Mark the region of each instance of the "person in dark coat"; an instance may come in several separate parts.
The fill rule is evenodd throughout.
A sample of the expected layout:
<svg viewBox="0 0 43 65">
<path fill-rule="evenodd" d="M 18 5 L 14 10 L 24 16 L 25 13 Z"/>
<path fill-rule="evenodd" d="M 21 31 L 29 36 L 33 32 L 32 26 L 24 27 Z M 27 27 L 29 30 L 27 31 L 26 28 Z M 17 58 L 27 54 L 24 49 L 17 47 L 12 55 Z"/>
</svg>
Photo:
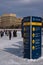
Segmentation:
<svg viewBox="0 0 43 65">
<path fill-rule="evenodd" d="M 9 40 L 11 40 L 11 31 L 9 31 Z"/>
<path fill-rule="evenodd" d="M 4 35 L 4 32 L 2 30 L 1 32 L 1 37 L 5 36 Z"/>
<path fill-rule="evenodd" d="M 13 37 L 16 37 L 17 35 L 16 31 L 17 33 L 17 31 L 14 30 L 13 33 Z"/>
</svg>

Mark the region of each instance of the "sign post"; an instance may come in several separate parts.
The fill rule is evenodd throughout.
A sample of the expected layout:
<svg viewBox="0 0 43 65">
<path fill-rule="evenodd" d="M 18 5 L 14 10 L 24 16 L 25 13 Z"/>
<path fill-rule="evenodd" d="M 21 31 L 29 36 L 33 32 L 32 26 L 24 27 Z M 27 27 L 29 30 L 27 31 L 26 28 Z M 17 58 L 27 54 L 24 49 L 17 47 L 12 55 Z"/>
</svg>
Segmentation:
<svg viewBox="0 0 43 65">
<path fill-rule="evenodd" d="M 41 31 L 42 21 L 41 23 L 42 19 L 41 17 L 36 17 L 34 16 L 30 17 L 32 16 L 28 17 L 24 17 L 23 19 L 22 26 L 22 33 L 23 37 L 24 49 L 24 58 L 35 59 L 39 58 L 40 56 L 41 58 Z"/>
</svg>

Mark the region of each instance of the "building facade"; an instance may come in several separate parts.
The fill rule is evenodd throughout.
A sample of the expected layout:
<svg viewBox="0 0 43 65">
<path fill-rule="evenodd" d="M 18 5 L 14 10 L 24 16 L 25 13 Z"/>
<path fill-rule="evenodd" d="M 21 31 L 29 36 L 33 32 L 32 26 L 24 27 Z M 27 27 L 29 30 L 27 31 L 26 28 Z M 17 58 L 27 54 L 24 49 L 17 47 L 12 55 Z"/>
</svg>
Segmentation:
<svg viewBox="0 0 43 65">
<path fill-rule="evenodd" d="M 16 14 L 6 14 L 2 15 L 0 19 L 1 21 L 0 27 L 4 28 L 8 28 L 13 27 L 13 28 L 19 26 L 21 26 L 21 22 L 22 18 L 18 18 L 17 19 Z"/>
<path fill-rule="evenodd" d="M 0 28 L 1 26 L 1 15 L 0 17 Z"/>
</svg>

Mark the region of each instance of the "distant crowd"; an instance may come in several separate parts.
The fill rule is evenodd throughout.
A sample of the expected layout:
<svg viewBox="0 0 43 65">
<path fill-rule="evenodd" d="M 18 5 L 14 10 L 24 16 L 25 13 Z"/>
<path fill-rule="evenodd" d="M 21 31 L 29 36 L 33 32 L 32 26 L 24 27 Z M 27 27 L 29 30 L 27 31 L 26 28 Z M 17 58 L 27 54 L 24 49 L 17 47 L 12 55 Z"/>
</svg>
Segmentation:
<svg viewBox="0 0 43 65">
<path fill-rule="evenodd" d="M 11 40 L 12 35 L 11 31 L 12 32 L 11 30 L 3 30 L 5 31 L 0 31 L 0 35 L 1 39 L 4 35 L 5 34 L 7 36 L 9 36 L 9 40 Z M 13 37 L 17 37 L 17 31 L 15 30 L 13 30 Z"/>
</svg>

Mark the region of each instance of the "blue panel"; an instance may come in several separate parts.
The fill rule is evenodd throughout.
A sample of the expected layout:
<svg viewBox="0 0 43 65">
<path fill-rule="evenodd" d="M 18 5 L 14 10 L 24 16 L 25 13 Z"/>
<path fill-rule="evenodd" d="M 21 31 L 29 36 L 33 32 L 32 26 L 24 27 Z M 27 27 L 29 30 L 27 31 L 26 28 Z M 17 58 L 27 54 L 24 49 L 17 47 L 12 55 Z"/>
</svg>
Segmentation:
<svg viewBox="0 0 43 65">
<path fill-rule="evenodd" d="M 33 31 L 32 29 L 32 35 L 34 33 L 36 35 L 34 37 L 32 36 L 32 40 L 36 41 L 33 43 L 32 41 L 32 48 L 34 45 L 34 49 L 32 49 L 32 58 L 35 59 L 39 58 L 41 55 L 41 26 L 39 26 L 35 25 L 37 26 L 33 26 L 31 27 L 36 29 Z M 33 15 L 32 20 L 32 22 L 41 22 L 42 20 L 42 18 L 40 17 L 34 17 Z"/>
<path fill-rule="evenodd" d="M 32 35 L 34 32 L 35 36 L 31 38 L 33 39 L 32 40 L 36 41 L 33 43 L 32 42 L 32 46 L 36 47 L 34 48 L 36 49 L 32 50 L 32 58 L 35 59 L 39 58 L 41 55 L 41 27 L 40 26 L 36 26 L 32 26 L 32 29 L 34 27 L 35 29 L 35 31 L 32 31 Z"/>
<path fill-rule="evenodd" d="M 29 22 L 30 20 L 30 16 L 26 17 L 24 17 L 23 20 L 23 22 Z"/>
<path fill-rule="evenodd" d="M 24 58 L 26 58 L 30 59 L 30 49 L 24 49 Z"/>
<path fill-rule="evenodd" d="M 33 50 L 32 54 L 32 58 L 35 59 L 39 58 L 40 56 L 41 58 L 41 49 L 35 49 L 37 50 Z"/>
<path fill-rule="evenodd" d="M 40 17 L 32 16 L 32 22 L 41 22 L 42 20 L 42 18 Z"/>
<path fill-rule="evenodd" d="M 30 54 L 26 53 L 24 53 L 24 58 L 26 58 L 30 59 Z"/>
<path fill-rule="evenodd" d="M 30 44 L 24 44 L 24 48 L 29 49 L 30 49 Z"/>
<path fill-rule="evenodd" d="M 24 32 L 28 32 L 28 34 L 30 30 L 30 26 L 24 26 L 25 29 Z"/>
<path fill-rule="evenodd" d="M 39 26 L 35 25 L 35 27 L 33 24 L 32 29 L 33 29 L 34 26 L 35 30 L 32 30 L 32 34 L 34 33 L 35 35 L 36 36 L 32 35 L 31 38 L 32 36 L 32 40 L 31 39 L 32 42 L 31 44 L 30 41 L 30 32 L 31 34 L 30 30 L 30 26 L 23 26 L 23 23 L 26 22 L 31 22 L 30 19 L 31 21 L 31 17 L 24 17 L 22 21 L 22 33 L 24 40 L 23 42 L 24 46 L 24 58 L 29 58 L 30 60 L 30 55 L 32 54 L 32 59 L 36 59 L 40 57 L 41 55 L 41 26 Z M 41 22 L 42 20 L 42 18 L 40 17 L 32 16 L 32 22 Z M 32 49 L 32 53 L 30 54 L 30 45 L 32 44 L 31 51 Z M 34 40 L 34 44 L 33 41 L 32 41 L 33 40 Z"/>
</svg>

